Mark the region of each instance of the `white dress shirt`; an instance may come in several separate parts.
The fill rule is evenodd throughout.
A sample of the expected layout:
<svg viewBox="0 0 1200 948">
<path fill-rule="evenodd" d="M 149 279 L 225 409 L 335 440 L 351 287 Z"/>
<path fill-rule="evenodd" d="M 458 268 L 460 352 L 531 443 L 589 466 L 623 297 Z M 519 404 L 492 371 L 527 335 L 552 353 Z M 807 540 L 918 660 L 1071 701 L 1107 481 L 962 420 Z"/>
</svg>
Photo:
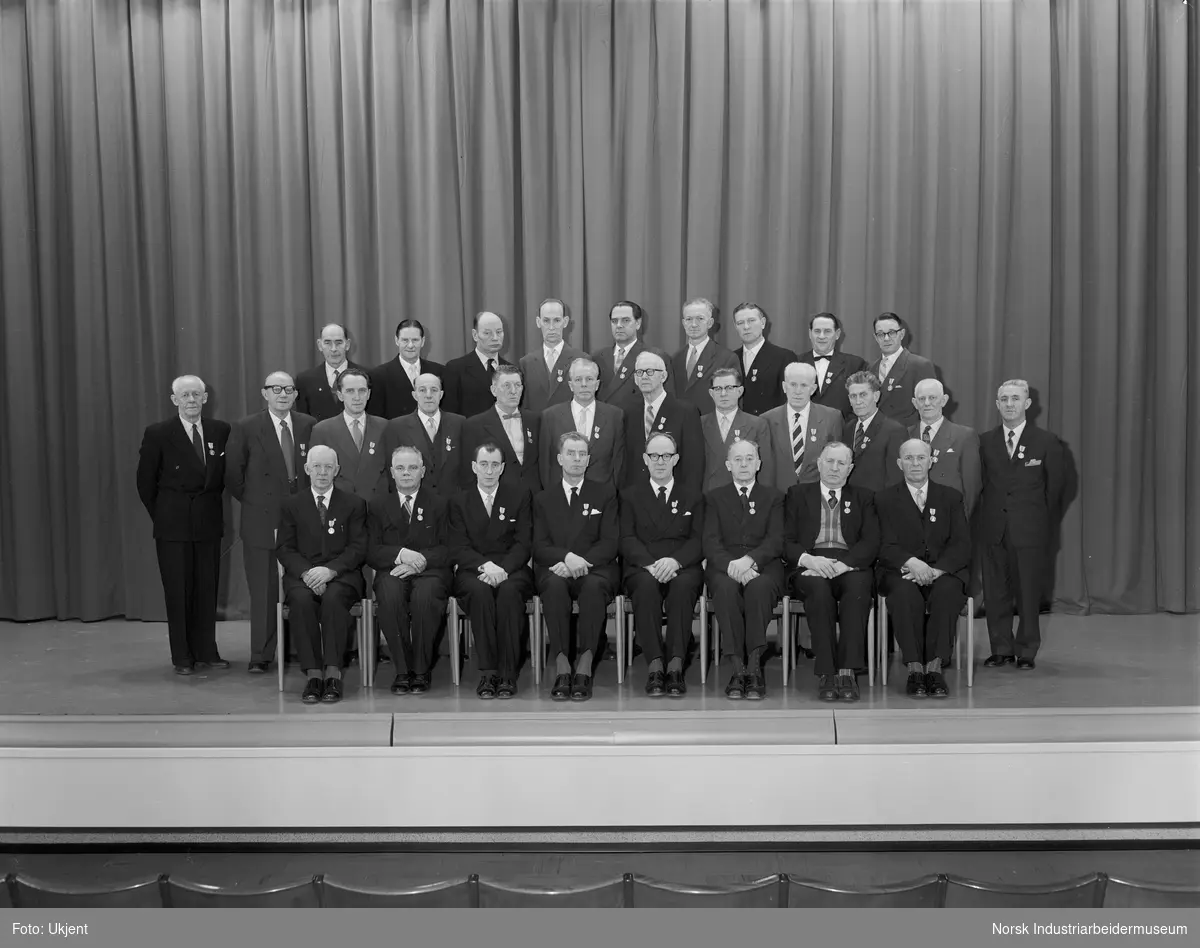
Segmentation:
<svg viewBox="0 0 1200 948">
<path fill-rule="evenodd" d="M 415 384 L 417 377 L 421 374 L 420 361 L 419 359 L 412 363 L 410 363 L 399 356 L 397 358 L 408 377 L 411 383 Z"/>
<path fill-rule="evenodd" d="M 336 369 L 325 362 L 325 369 L 328 383 L 331 391 L 336 391 L 336 385 L 337 377 L 349 367 L 347 361 L 343 361 L 343 363 Z"/>
<path fill-rule="evenodd" d="M 945 420 L 944 416 L 940 416 L 937 420 L 928 424 L 930 430 L 929 439 L 930 443 L 936 436 L 942 425 Z M 918 437 L 923 438 L 925 428 L 927 423 L 923 421 L 919 421 L 918 428 Z"/>
<path fill-rule="evenodd" d="M 426 430 L 432 440 L 436 435 L 440 427 L 441 414 L 440 409 L 432 415 L 427 415 L 418 409 L 418 416 Z"/>
<path fill-rule="evenodd" d="M 761 337 L 754 346 L 743 346 L 743 365 L 744 373 L 748 373 L 754 360 L 765 342 L 765 337 Z"/>
<path fill-rule="evenodd" d="M 1010 429 L 1003 425 L 1004 444 L 1006 452 L 1008 451 L 1008 433 L 1010 430 L 1014 433 L 1013 442 L 1013 453 L 1014 456 L 1020 443 L 1024 428 L 1026 427 L 1026 421 L 1022 421 L 1020 424 Z"/>
<path fill-rule="evenodd" d="M 586 406 L 580 405 L 576 400 L 572 399 L 571 404 L 572 415 L 575 423 L 575 430 L 581 434 L 590 442 L 593 430 L 593 420 L 595 412 L 595 401 Z"/>
<path fill-rule="evenodd" d="M 551 371 L 556 365 L 564 345 L 561 341 L 556 347 L 544 346 L 544 358 L 546 363 L 547 371 Z"/>
<path fill-rule="evenodd" d="M 906 350 L 902 347 L 896 350 L 891 356 L 881 356 L 879 375 L 881 380 L 887 377 L 890 373 L 893 366 L 900 356 Z"/>
<path fill-rule="evenodd" d="M 666 487 L 666 501 L 669 502 L 673 492 L 674 480 L 673 478 L 661 486 L 651 479 L 651 486 L 656 502 L 659 498 L 659 491 L 660 487 Z"/>
<path fill-rule="evenodd" d="M 906 480 L 906 484 L 915 504 L 920 508 L 924 508 L 921 500 L 918 496 L 919 493 L 924 495 L 924 502 L 928 503 L 928 494 L 929 480 L 927 479 L 924 483 L 918 486 L 914 486 Z"/>
<path fill-rule="evenodd" d="M 186 420 L 181 416 L 178 417 L 184 427 L 186 436 L 190 443 L 193 437 L 192 433 L 193 427 L 199 434 L 201 442 L 204 445 L 204 438 L 202 426 L 202 421 L 199 421 L 194 424 Z"/>
</svg>

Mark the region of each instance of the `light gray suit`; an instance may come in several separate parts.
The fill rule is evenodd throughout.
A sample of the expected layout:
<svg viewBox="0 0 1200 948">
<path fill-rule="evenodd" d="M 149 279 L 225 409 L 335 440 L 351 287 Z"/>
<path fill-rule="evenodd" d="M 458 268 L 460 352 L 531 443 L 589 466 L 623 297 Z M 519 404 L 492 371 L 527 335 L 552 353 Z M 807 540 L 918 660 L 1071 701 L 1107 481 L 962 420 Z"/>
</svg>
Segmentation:
<svg viewBox="0 0 1200 948">
<path fill-rule="evenodd" d="M 820 477 L 816 464 L 820 451 L 829 441 L 843 441 L 843 418 L 839 410 L 810 402 L 802 468 L 798 479 L 795 469 L 792 450 L 791 421 L 791 408 L 786 403 L 769 410 L 760 417 L 769 424 L 775 467 L 773 487 L 783 492 L 796 483 L 811 483 L 819 481 Z"/>
<path fill-rule="evenodd" d="M 727 437 L 722 441 L 716 411 L 701 416 L 701 427 L 704 438 L 706 457 L 705 470 L 706 474 L 705 493 L 732 482 L 732 475 L 725 463 L 729 446 L 735 440 L 753 441 L 758 444 L 761 464 L 758 481 L 769 486 L 774 486 L 775 468 L 774 456 L 768 424 L 763 418 L 752 415 L 739 409 L 735 415 Z"/>
<path fill-rule="evenodd" d="M 333 448 L 337 454 L 340 468 L 334 486 L 340 490 L 358 496 L 368 503 L 376 497 L 387 495 L 389 480 L 389 459 L 384 443 L 384 437 L 387 421 L 379 416 L 364 414 L 365 428 L 361 452 L 357 449 L 343 413 L 319 422 L 313 427 L 309 452 L 314 445 L 325 445 Z"/>
<path fill-rule="evenodd" d="M 980 496 L 982 488 L 982 474 L 978 435 L 971 427 L 955 424 L 943 418 L 941 426 L 933 437 L 931 444 L 932 461 L 929 476 L 934 482 L 952 487 L 963 495 L 966 516 L 969 521 Z M 920 439 L 925 422 L 919 421 L 907 429 L 909 438 Z"/>
</svg>

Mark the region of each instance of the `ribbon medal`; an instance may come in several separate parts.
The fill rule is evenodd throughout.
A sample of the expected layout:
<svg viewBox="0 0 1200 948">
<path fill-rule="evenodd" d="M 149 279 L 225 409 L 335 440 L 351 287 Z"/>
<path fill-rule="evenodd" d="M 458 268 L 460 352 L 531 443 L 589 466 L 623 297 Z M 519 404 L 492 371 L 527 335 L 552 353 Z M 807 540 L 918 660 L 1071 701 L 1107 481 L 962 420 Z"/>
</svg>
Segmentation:
<svg viewBox="0 0 1200 948">
<path fill-rule="evenodd" d="M 369 454 L 375 454 L 375 442 L 369 442 Z"/>
<path fill-rule="evenodd" d="M 417 521 L 423 521 L 423 508 L 418 508 L 417 513 Z"/>
<path fill-rule="evenodd" d="M 594 427 L 593 438 L 600 438 L 600 430 L 598 425 Z"/>
<path fill-rule="evenodd" d="M 452 440 L 449 436 L 445 440 L 445 451 L 449 454 L 453 448 L 452 444 Z"/>
<path fill-rule="evenodd" d="M 328 532 L 332 536 L 335 532 L 336 518 L 331 518 L 328 522 Z"/>
<path fill-rule="evenodd" d="M 939 458 L 939 453 L 940 449 L 934 449 L 932 457 L 931 464 L 936 464 Z"/>
<path fill-rule="evenodd" d="M 929 519 L 931 523 L 936 522 L 936 510 L 931 507 L 928 509 L 929 515 Z"/>
<path fill-rule="evenodd" d="M 697 363 L 696 370 L 696 378 L 702 377 L 703 371 L 703 366 Z"/>
<path fill-rule="evenodd" d="M 815 427 L 810 429 L 810 440 L 816 443 L 817 437 L 817 430 Z"/>
<path fill-rule="evenodd" d="M 756 383 L 757 379 L 757 367 L 753 367 L 751 371 L 751 381 Z"/>
<path fill-rule="evenodd" d="M 851 505 L 849 499 L 846 499 L 844 503 L 844 514 L 851 514 Z"/>
<path fill-rule="evenodd" d="M 672 499 L 670 507 L 672 514 L 677 514 L 678 510 L 678 499 Z"/>
<path fill-rule="evenodd" d="M 500 506 L 498 518 L 500 521 L 504 521 L 506 519 L 505 514 L 505 508 Z"/>
<path fill-rule="evenodd" d="M 527 428 L 526 433 L 527 443 L 532 444 L 533 439 L 531 430 Z"/>
</svg>

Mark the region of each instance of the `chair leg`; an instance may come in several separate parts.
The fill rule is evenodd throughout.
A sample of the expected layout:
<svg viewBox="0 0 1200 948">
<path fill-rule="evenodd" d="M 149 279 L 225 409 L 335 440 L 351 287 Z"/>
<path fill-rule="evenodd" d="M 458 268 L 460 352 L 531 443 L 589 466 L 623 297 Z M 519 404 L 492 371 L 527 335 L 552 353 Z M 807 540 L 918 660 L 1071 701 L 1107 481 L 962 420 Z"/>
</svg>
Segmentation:
<svg viewBox="0 0 1200 948">
<path fill-rule="evenodd" d="M 875 657 L 876 640 L 875 619 L 875 608 L 872 607 L 868 619 L 868 641 L 867 645 L 868 661 L 868 681 L 869 687 L 873 687 L 875 682 L 875 666 L 876 662 Z"/>
<path fill-rule="evenodd" d="M 973 597 L 969 597 L 967 601 L 968 612 L 967 613 L 967 684 L 969 688 L 973 687 L 974 667 L 974 614 L 975 610 Z"/>
<path fill-rule="evenodd" d="M 626 662 L 626 647 L 624 631 L 624 595 L 617 595 L 614 601 L 614 624 L 617 643 L 618 685 L 624 684 Z"/>
<path fill-rule="evenodd" d="M 540 686 L 542 678 L 545 658 L 542 639 L 543 627 L 541 612 L 541 601 L 539 596 L 534 596 L 530 630 L 531 662 L 533 666 L 534 680 L 535 687 Z"/>
<path fill-rule="evenodd" d="M 709 634 L 708 623 L 707 598 L 703 590 L 699 599 L 700 623 L 700 673 L 702 686 L 707 683 L 707 675 Z"/>
<path fill-rule="evenodd" d="M 284 606 L 281 598 L 276 607 L 277 633 L 277 667 L 278 689 L 281 694 L 284 690 L 285 672 L 287 658 L 287 638 L 285 628 Z"/>
<path fill-rule="evenodd" d="M 449 607 L 447 615 L 447 635 L 449 639 L 449 647 L 452 683 L 457 687 L 460 683 L 460 610 L 457 598 L 451 597 L 449 601 Z"/>
<path fill-rule="evenodd" d="M 889 617 L 886 606 L 886 599 L 882 596 L 877 596 L 876 603 L 877 613 L 880 620 L 878 650 L 878 660 L 882 685 L 886 688 L 888 683 L 889 665 L 888 656 L 889 634 Z"/>
<path fill-rule="evenodd" d="M 791 658 L 791 620 L 790 597 L 785 595 L 782 600 L 781 606 L 782 610 L 780 618 L 780 645 L 783 658 L 783 682 L 785 689 L 789 684 L 789 669 Z"/>
</svg>

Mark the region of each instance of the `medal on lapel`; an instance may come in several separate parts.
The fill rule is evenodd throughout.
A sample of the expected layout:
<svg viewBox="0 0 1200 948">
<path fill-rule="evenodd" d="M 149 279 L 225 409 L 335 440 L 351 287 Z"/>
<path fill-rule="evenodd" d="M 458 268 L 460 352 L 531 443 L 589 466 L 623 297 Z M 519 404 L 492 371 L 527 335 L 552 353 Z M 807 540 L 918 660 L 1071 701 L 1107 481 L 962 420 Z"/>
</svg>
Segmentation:
<svg viewBox="0 0 1200 948">
<path fill-rule="evenodd" d="M 825 380 L 825 385 L 830 385 L 833 381 L 833 373 L 830 371 L 828 371 Z"/>
<path fill-rule="evenodd" d="M 1017 455 L 1019 460 L 1024 460 L 1025 454 L 1025 445 L 1021 443 L 1018 447 Z"/>
<path fill-rule="evenodd" d="M 740 439 L 740 429 L 734 429 L 733 433 L 735 441 Z"/>
<path fill-rule="evenodd" d="M 936 464 L 939 458 L 940 449 L 934 449 L 932 456 L 931 464 Z"/>
<path fill-rule="evenodd" d="M 445 440 L 445 449 L 446 453 L 450 453 L 453 449 L 451 437 L 447 436 Z"/>
<path fill-rule="evenodd" d="M 593 438 L 599 438 L 600 434 L 600 430 L 598 425 L 594 427 L 593 434 Z"/>
<path fill-rule="evenodd" d="M 375 454 L 375 442 L 369 442 L 369 452 L 370 456 Z"/>
<path fill-rule="evenodd" d="M 417 521 L 423 521 L 423 508 L 417 508 Z"/>
<path fill-rule="evenodd" d="M 623 380 L 625 379 L 628 371 L 627 367 L 623 365 L 620 371 L 619 376 L 620 379 Z"/>
<path fill-rule="evenodd" d="M 671 512 L 673 515 L 678 513 L 678 499 L 672 499 L 670 506 Z"/>
<path fill-rule="evenodd" d="M 895 387 L 895 379 L 888 377 L 888 388 L 887 390 L 889 393 L 892 392 Z"/>
<path fill-rule="evenodd" d="M 585 502 L 582 508 L 582 513 L 585 517 L 589 515 L 589 503 Z"/>
<path fill-rule="evenodd" d="M 557 371 L 557 383 L 561 384 L 563 380 L 564 374 L 564 370 L 560 368 Z"/>
<path fill-rule="evenodd" d="M 501 521 L 505 521 L 506 518 L 505 513 L 505 509 L 502 505 L 499 509 L 498 519 Z"/>
<path fill-rule="evenodd" d="M 757 381 L 757 367 L 753 367 L 751 371 L 751 379 L 752 383 Z"/>
<path fill-rule="evenodd" d="M 815 427 L 810 429 L 810 440 L 815 443 L 817 439 L 817 430 Z"/>
<path fill-rule="evenodd" d="M 215 451 L 213 442 L 207 442 L 208 450 L 210 456 L 215 456 Z"/>
<path fill-rule="evenodd" d="M 937 521 L 936 510 L 931 507 L 928 509 L 929 517 L 929 521 L 932 523 Z"/>
<path fill-rule="evenodd" d="M 851 504 L 848 498 L 844 502 L 844 514 L 851 514 Z"/>
<path fill-rule="evenodd" d="M 695 371 L 697 379 L 701 378 L 703 374 L 703 365 L 697 364 Z"/>
<path fill-rule="evenodd" d="M 332 536 L 335 532 L 336 518 L 330 518 L 328 521 L 328 532 Z"/>
<path fill-rule="evenodd" d="M 749 515 L 754 516 L 756 512 L 756 502 L 752 499 L 748 501 Z"/>
<path fill-rule="evenodd" d="M 661 417 L 658 420 L 657 428 L 660 430 L 663 430 L 665 423 L 665 418 Z"/>
<path fill-rule="evenodd" d="M 300 454 L 303 459 L 306 455 L 306 444 L 301 442 L 299 446 L 300 450 Z"/>
<path fill-rule="evenodd" d="M 526 428 L 525 433 L 526 433 L 527 443 L 531 445 L 533 440 L 532 433 L 531 429 Z"/>
</svg>

